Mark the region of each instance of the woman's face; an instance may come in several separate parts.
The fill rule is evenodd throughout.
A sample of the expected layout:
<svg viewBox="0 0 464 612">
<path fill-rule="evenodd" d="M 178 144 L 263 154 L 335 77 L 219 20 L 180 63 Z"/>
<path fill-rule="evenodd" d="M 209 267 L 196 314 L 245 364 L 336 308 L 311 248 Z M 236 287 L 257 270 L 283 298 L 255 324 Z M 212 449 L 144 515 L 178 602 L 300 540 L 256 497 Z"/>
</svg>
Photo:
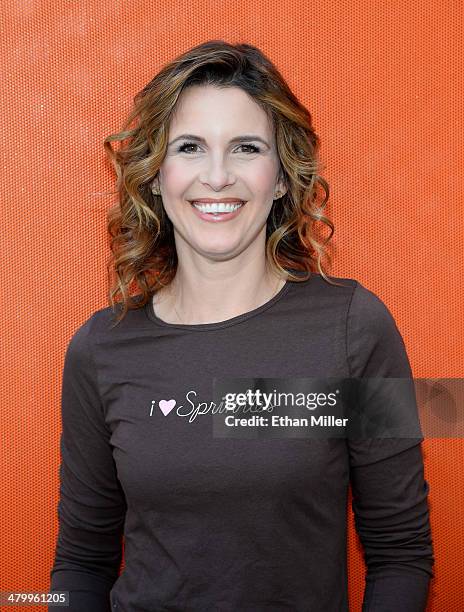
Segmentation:
<svg viewBox="0 0 464 612">
<path fill-rule="evenodd" d="M 284 183 L 278 182 L 280 166 L 273 130 L 264 111 L 239 87 L 219 89 L 213 86 L 194 86 L 185 90 L 180 96 L 170 125 L 167 152 L 159 171 L 159 186 L 166 214 L 173 223 L 177 250 L 185 252 L 190 249 L 207 258 L 219 260 L 230 259 L 254 244 L 265 245 L 266 222 L 277 191 L 285 192 Z M 223 213 L 221 206 L 212 214 L 203 206 L 200 211 L 192 202 L 199 199 L 212 199 L 220 203 L 229 199 L 242 201 L 246 203 L 235 210 L 236 204 L 230 203 Z"/>
</svg>

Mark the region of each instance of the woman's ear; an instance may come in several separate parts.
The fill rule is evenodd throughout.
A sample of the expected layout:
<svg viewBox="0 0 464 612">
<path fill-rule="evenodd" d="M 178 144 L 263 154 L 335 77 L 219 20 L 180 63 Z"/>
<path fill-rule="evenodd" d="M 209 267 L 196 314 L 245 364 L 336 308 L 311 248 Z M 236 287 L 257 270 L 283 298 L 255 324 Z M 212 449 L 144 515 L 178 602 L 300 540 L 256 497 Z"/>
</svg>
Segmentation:
<svg viewBox="0 0 464 612">
<path fill-rule="evenodd" d="M 280 176 L 279 180 L 276 186 L 276 193 L 280 193 L 281 194 L 280 197 L 281 197 L 287 193 L 287 186 L 282 176 Z"/>
<path fill-rule="evenodd" d="M 159 184 L 158 177 L 155 177 L 152 182 L 151 185 L 151 190 L 154 195 L 160 195 L 160 189 Z"/>
</svg>

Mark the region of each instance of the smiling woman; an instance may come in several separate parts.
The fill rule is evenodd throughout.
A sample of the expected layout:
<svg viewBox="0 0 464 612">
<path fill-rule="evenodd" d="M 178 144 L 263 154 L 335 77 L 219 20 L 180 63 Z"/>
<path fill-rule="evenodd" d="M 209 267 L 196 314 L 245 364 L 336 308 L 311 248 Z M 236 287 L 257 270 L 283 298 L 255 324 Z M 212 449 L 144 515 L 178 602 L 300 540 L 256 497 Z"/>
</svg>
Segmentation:
<svg viewBox="0 0 464 612">
<path fill-rule="evenodd" d="M 118 201 L 107 214 L 112 253 L 109 306 L 94 312 L 74 334 L 66 352 L 62 388 L 62 424 L 59 515 L 60 525 L 50 589 L 70 591 L 70 612 L 166 612 L 346 612 L 348 608 L 346 513 L 349 484 L 353 492 L 353 508 L 367 566 L 364 610 L 371 612 L 418 612 L 425 609 L 433 559 L 420 438 L 352 439 L 330 432 L 341 428 L 327 406 L 305 405 L 309 416 L 299 423 L 291 402 L 275 408 L 276 413 L 245 421 L 245 437 L 218 437 L 213 420 L 231 416 L 219 397 L 215 403 L 215 382 L 233 381 L 248 380 L 249 389 L 259 394 L 261 381 L 280 380 L 286 387 L 282 395 L 292 398 L 291 380 L 308 378 L 412 377 L 402 337 L 384 302 L 355 279 L 329 278 L 321 265 L 334 225 L 322 214 L 330 190 L 319 172 L 318 141 L 308 112 L 267 57 L 253 45 L 211 41 L 189 50 L 163 68 L 134 99 L 134 108 L 121 132 L 104 139 L 116 172 Z M 330 430 L 325 439 L 305 438 L 305 431 Z M 318 234 L 318 223 L 331 231 L 324 241 Z M 237 431 L 242 420 L 238 416 L 230 430 Z"/>
<path fill-rule="evenodd" d="M 251 45 L 231 45 L 222 41 L 210 41 L 186 53 L 176 61 L 165 66 L 135 98 L 134 107 L 121 132 L 107 137 L 104 144 L 118 175 L 118 201 L 108 214 L 113 256 L 108 268 L 112 276 L 109 300 L 112 305 L 121 298 L 121 318 L 131 309 L 144 304 L 150 299 L 158 316 L 167 322 L 200 323 L 225 320 L 262 304 L 278 291 L 287 280 L 302 282 L 316 269 L 328 281 L 324 259 L 331 260 L 327 248 L 334 226 L 322 212 L 329 198 L 329 187 L 321 175 L 318 155 L 319 139 L 314 130 L 310 113 L 296 98 L 277 69 L 264 54 Z M 132 281 L 141 293 L 142 302 L 133 303 L 129 288 Z M 111 143 L 119 141 L 122 145 L 116 151 Z M 323 237 L 323 228 L 329 228 L 329 236 Z"/>
<path fill-rule="evenodd" d="M 201 322 L 214 320 L 217 316 L 227 318 L 247 310 L 254 304 L 242 294 L 248 281 L 257 287 L 254 298 L 265 299 L 275 284 L 267 280 L 265 266 L 266 223 L 275 199 L 285 191 L 272 125 L 266 113 L 239 87 L 220 88 L 212 85 L 195 85 L 186 89 L 179 98 L 168 132 L 173 139 L 152 186 L 156 193 L 160 192 L 165 211 L 173 226 L 179 264 L 175 281 L 169 288 L 170 295 L 176 287 L 179 298 L 172 305 L 169 300 L 159 301 L 164 291 L 158 291 L 156 303 L 157 314 L 167 321 L 174 305 L 184 313 L 182 322 Z M 223 304 L 224 293 L 228 293 L 226 277 L 232 275 L 238 281 L 241 267 L 240 282 L 235 283 L 233 295 Z M 215 291 L 208 291 L 207 285 L 212 274 L 212 279 L 224 277 Z M 178 133 L 191 132 L 194 128 L 207 137 L 183 137 L 179 140 Z M 195 278 L 206 287 L 191 291 L 184 288 Z M 252 270 L 249 266 L 248 280 L 242 276 L 248 262 L 254 262 Z M 220 288 L 222 293 L 220 304 L 215 303 L 215 295 Z M 205 291 L 210 294 L 211 304 L 204 302 Z M 255 135 L 240 135 L 249 133 L 253 127 Z"/>
</svg>

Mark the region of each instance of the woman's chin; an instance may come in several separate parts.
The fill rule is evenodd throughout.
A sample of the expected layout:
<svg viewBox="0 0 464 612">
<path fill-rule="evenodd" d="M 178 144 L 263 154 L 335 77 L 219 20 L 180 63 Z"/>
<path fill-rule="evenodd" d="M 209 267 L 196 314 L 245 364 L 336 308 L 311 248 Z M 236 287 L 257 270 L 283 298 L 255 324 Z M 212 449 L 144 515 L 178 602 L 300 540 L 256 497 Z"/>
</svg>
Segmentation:
<svg viewBox="0 0 464 612">
<path fill-rule="evenodd" d="M 197 240 L 194 248 L 196 252 L 215 259 L 222 260 L 230 259 L 243 250 L 241 247 L 240 240 L 229 240 L 226 239 L 222 240 Z"/>
</svg>

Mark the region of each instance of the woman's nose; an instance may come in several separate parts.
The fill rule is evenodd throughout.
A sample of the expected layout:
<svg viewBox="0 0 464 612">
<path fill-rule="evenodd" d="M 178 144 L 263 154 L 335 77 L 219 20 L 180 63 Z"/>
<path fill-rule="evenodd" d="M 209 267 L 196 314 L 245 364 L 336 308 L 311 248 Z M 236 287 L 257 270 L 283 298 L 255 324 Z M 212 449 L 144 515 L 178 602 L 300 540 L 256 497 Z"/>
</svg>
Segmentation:
<svg viewBox="0 0 464 612">
<path fill-rule="evenodd" d="M 206 165 L 201 175 L 200 179 L 203 184 L 207 184 L 216 191 L 220 190 L 225 186 L 234 183 L 235 179 L 234 175 L 231 173 L 228 161 L 221 156 L 217 156 L 206 161 Z"/>
</svg>

